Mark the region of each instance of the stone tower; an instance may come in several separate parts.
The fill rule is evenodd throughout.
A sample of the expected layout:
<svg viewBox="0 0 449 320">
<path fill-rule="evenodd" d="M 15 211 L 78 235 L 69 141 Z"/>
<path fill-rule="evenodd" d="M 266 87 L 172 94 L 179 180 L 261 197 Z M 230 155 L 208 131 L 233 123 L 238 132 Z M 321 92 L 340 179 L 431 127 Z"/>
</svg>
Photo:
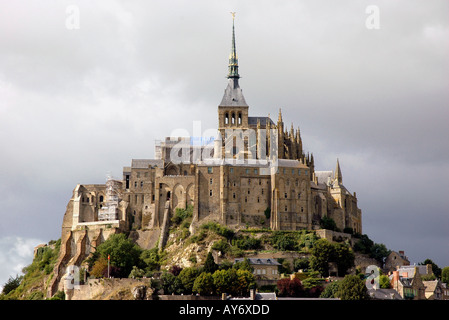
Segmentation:
<svg viewBox="0 0 449 320">
<path fill-rule="evenodd" d="M 233 14 L 232 37 L 232 41 L 231 52 L 229 57 L 228 74 L 228 83 L 221 102 L 218 107 L 218 114 L 219 118 L 218 125 L 218 129 L 222 139 L 222 154 L 225 155 L 226 150 L 233 152 L 234 157 L 243 151 L 234 145 L 233 137 L 226 138 L 226 129 L 233 129 L 248 130 L 248 106 L 243 95 L 242 90 L 239 85 L 238 58 L 236 51 L 234 20 L 234 14 Z M 233 143 L 232 147 L 228 146 Z M 228 158 L 233 156 L 227 155 Z"/>
</svg>

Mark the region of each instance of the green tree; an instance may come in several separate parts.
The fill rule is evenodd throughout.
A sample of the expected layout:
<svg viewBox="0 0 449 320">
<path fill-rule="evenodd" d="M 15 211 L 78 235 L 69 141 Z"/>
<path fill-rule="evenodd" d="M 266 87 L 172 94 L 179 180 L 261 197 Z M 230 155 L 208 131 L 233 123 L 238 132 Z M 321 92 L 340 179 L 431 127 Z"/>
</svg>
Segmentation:
<svg viewBox="0 0 449 320">
<path fill-rule="evenodd" d="M 380 275 L 379 278 L 379 282 L 380 288 L 385 289 L 390 289 L 391 286 L 389 277 L 385 275 Z"/>
<path fill-rule="evenodd" d="M 148 271 L 159 270 L 160 266 L 160 261 L 159 263 L 160 258 L 158 250 L 158 248 L 155 248 L 147 250 L 143 250 L 140 256 L 140 259 L 143 263 L 146 271 Z"/>
<path fill-rule="evenodd" d="M 370 254 L 371 252 L 371 248 L 374 244 L 374 242 L 365 234 L 362 235 L 361 234 L 359 240 L 355 243 L 354 247 L 354 251 L 359 252 L 363 254 Z"/>
<path fill-rule="evenodd" d="M 365 300 L 369 299 L 367 289 L 364 281 L 359 277 L 355 275 L 346 275 L 340 284 L 336 296 L 343 300 Z"/>
<path fill-rule="evenodd" d="M 161 276 L 161 286 L 164 291 L 164 294 L 179 294 L 183 293 L 184 289 L 180 279 L 169 272 L 164 272 Z"/>
<path fill-rule="evenodd" d="M 338 229 L 334 220 L 331 218 L 325 216 L 320 220 L 320 224 L 321 228 L 330 230 L 334 230 L 336 231 Z"/>
<path fill-rule="evenodd" d="M 221 239 L 216 242 L 215 242 L 211 248 L 214 250 L 219 251 L 222 255 L 226 253 L 230 250 L 230 245 L 226 240 L 222 239 Z"/>
<path fill-rule="evenodd" d="M 320 239 L 315 242 L 314 246 L 311 250 L 312 257 L 309 260 L 311 269 L 312 269 L 321 273 L 321 275 L 329 275 L 329 263 L 332 259 L 334 250 L 332 244 L 328 240 L 324 239 Z"/>
<path fill-rule="evenodd" d="M 212 252 L 209 252 L 206 258 L 206 260 L 204 264 L 203 271 L 206 272 L 213 274 L 218 268 L 218 265 L 216 264 L 212 255 Z"/>
<path fill-rule="evenodd" d="M 309 269 L 310 265 L 309 259 L 305 257 L 301 258 L 298 258 L 294 260 L 294 271 L 302 270 L 306 271 Z"/>
<path fill-rule="evenodd" d="M 320 298 L 337 298 L 337 295 L 336 297 L 339 287 L 340 281 L 334 281 L 325 286 L 324 291 L 321 293 Z"/>
<path fill-rule="evenodd" d="M 122 233 L 111 235 L 108 239 L 97 247 L 97 250 L 100 256 L 107 259 L 108 255 L 110 256 L 110 261 L 111 265 L 120 268 L 123 277 L 127 277 L 131 271 L 133 267 L 138 265 L 140 261 L 140 257 L 142 250 L 138 245 L 134 244 L 131 240 L 127 239 L 126 235 Z"/>
<path fill-rule="evenodd" d="M 372 245 L 370 251 L 370 257 L 375 259 L 381 263 L 384 263 L 385 259 L 391 252 L 392 251 L 388 250 L 384 244 L 378 244 L 376 243 Z"/>
<path fill-rule="evenodd" d="M 197 293 L 201 295 L 213 295 L 215 291 L 214 280 L 214 279 L 211 273 L 207 272 L 203 272 L 195 279 L 192 291 Z"/>
<path fill-rule="evenodd" d="M 254 276 L 252 272 L 248 270 L 244 269 L 238 269 L 236 273 L 237 278 L 235 283 L 233 287 L 234 287 L 234 292 L 238 294 L 243 296 L 248 294 L 250 289 L 255 288 L 256 285 Z"/>
<path fill-rule="evenodd" d="M 6 294 L 5 295 L 14 290 L 19 286 L 23 278 L 23 276 L 16 275 L 16 277 L 14 277 L 10 276 L 8 280 L 4 285 L 3 287 L 2 294 Z"/>
<path fill-rule="evenodd" d="M 305 292 L 305 295 L 309 297 L 318 297 L 322 293 L 324 289 L 322 283 L 323 285 L 323 281 L 322 278 L 318 278 L 318 272 L 311 272 L 307 278 L 301 281 Z"/>
<path fill-rule="evenodd" d="M 271 216 L 271 208 L 269 207 L 267 207 L 264 212 L 264 214 L 267 220 L 269 220 Z"/>
<path fill-rule="evenodd" d="M 334 244 L 333 245 L 333 253 L 331 257 L 330 256 L 330 260 L 337 263 L 338 269 L 338 274 L 340 275 L 344 275 L 347 271 L 350 268 L 354 266 L 355 257 L 354 254 L 349 246 L 345 244 L 341 243 L 336 243 Z"/>
<path fill-rule="evenodd" d="M 449 266 L 445 266 L 447 267 L 442 268 L 441 277 L 441 281 L 445 283 L 449 284 Z"/>
<path fill-rule="evenodd" d="M 426 259 L 422 262 L 418 264 L 422 265 L 426 265 L 428 264 L 432 265 L 432 270 L 434 274 L 437 278 L 441 278 L 442 269 L 438 267 L 439 266 L 430 259 Z"/>
<path fill-rule="evenodd" d="M 355 258 L 354 254 L 348 244 L 340 243 L 332 243 L 325 239 L 320 239 L 316 241 L 314 246 L 311 251 L 312 256 L 309 260 L 311 269 L 319 272 L 323 275 L 329 275 L 329 262 L 336 262 L 338 269 L 338 274 L 341 276 L 345 274 L 349 268 L 353 267 Z"/>
<path fill-rule="evenodd" d="M 189 294 L 192 293 L 193 286 L 196 278 L 198 277 L 199 273 L 198 269 L 193 267 L 187 267 L 189 268 L 185 268 L 179 273 L 178 278 L 182 284 L 185 293 Z"/>
<path fill-rule="evenodd" d="M 133 268 L 128 277 L 131 278 L 141 278 L 145 275 L 145 271 L 141 269 L 140 270 L 137 266 L 133 266 Z"/>
<path fill-rule="evenodd" d="M 237 286 L 236 282 L 237 278 L 237 273 L 235 269 L 234 268 L 230 268 L 230 269 L 223 270 L 219 270 L 215 271 L 213 275 L 214 285 L 218 294 L 225 293 L 234 294 L 237 290 Z"/>
</svg>

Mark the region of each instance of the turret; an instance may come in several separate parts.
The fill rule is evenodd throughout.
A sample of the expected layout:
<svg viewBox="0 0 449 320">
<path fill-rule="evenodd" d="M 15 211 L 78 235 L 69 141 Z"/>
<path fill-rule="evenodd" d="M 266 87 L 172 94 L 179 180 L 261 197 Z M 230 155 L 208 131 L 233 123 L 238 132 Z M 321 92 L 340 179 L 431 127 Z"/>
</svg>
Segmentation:
<svg viewBox="0 0 449 320">
<path fill-rule="evenodd" d="M 338 184 L 342 184 L 342 175 L 340 167 L 338 158 L 337 157 L 337 162 L 335 171 L 334 176 L 334 182 L 335 180 Z"/>
</svg>

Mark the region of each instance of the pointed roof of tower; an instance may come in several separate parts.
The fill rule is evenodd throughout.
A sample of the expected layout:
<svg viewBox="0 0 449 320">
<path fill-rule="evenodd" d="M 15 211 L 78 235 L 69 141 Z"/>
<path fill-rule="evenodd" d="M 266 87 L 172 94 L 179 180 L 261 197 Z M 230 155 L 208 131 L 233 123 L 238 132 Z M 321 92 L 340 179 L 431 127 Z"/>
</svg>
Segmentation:
<svg viewBox="0 0 449 320">
<path fill-rule="evenodd" d="M 334 179 L 338 181 L 339 185 L 340 184 L 342 183 L 342 175 L 340 167 L 338 158 L 337 157 L 337 162 L 335 171 L 334 175 Z"/>
<path fill-rule="evenodd" d="M 235 30 L 234 26 L 235 12 L 231 12 L 233 17 L 232 34 L 232 41 L 231 52 L 229 57 L 228 74 L 227 76 L 228 80 L 228 84 L 226 89 L 222 100 L 219 106 L 228 106 L 233 107 L 235 106 L 248 107 L 244 97 L 238 81 L 240 77 L 238 71 L 238 59 L 236 51 L 235 38 Z"/>
</svg>

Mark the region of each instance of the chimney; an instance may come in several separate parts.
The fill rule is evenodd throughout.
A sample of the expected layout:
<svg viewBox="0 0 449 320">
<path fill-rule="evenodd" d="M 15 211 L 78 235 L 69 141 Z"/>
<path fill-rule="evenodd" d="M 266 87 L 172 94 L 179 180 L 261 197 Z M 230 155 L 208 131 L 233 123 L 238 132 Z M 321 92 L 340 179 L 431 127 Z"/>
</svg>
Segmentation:
<svg viewBox="0 0 449 320">
<path fill-rule="evenodd" d="M 393 277 L 392 282 L 391 284 L 393 289 L 397 289 L 397 287 L 399 279 L 399 271 L 393 271 Z"/>
<path fill-rule="evenodd" d="M 430 275 L 433 274 L 432 266 L 431 264 L 427 264 L 426 267 L 426 274 Z"/>
</svg>

